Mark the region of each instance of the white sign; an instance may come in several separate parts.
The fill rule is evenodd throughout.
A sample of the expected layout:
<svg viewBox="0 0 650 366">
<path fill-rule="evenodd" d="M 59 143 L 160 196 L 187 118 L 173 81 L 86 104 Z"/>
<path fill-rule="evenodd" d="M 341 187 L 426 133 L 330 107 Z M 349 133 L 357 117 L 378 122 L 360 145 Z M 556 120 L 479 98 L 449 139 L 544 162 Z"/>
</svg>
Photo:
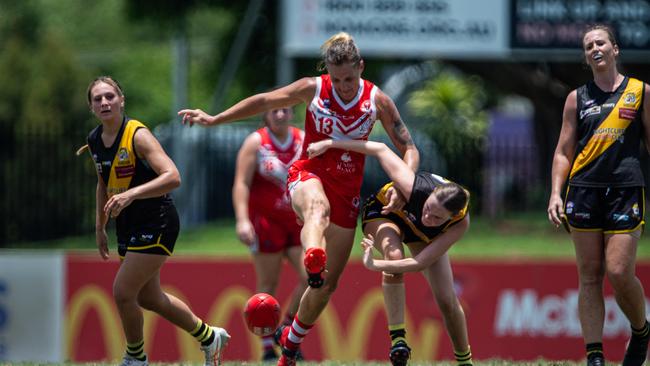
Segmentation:
<svg viewBox="0 0 650 366">
<path fill-rule="evenodd" d="M 409 58 L 449 57 L 472 58 L 503 57 L 508 51 L 508 0 L 283 0 L 283 33 L 282 52 L 287 56 L 319 56 L 319 46 L 333 34 L 344 31 L 352 35 L 360 48 L 362 56 L 400 57 Z"/>
<path fill-rule="evenodd" d="M 63 358 L 63 300 L 64 276 L 64 255 L 51 253 L 44 254 L 30 253 L 0 252 L 0 363 L 4 361 L 15 362 L 29 361 L 34 362 L 61 362 Z"/>
</svg>

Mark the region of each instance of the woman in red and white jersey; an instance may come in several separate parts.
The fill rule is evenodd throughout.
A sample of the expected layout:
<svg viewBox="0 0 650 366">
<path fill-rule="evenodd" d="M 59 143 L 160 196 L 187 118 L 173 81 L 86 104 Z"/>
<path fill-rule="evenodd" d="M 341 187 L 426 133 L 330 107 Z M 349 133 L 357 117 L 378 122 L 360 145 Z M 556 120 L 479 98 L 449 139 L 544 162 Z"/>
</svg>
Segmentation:
<svg viewBox="0 0 650 366">
<path fill-rule="evenodd" d="M 232 196 L 236 222 L 236 230 L 239 240 L 250 247 L 256 274 L 256 292 L 275 295 L 282 267 L 283 258 L 286 257 L 297 273 L 300 280 L 295 287 L 290 303 L 287 307 L 285 324 L 290 324 L 297 311 L 300 299 L 307 285 L 306 274 L 302 264 L 303 254 L 300 239 L 301 226 L 297 222 L 286 188 L 288 168 L 301 154 L 304 131 L 289 124 L 293 117 L 292 108 L 281 108 L 268 111 L 263 114 L 264 126 L 250 134 L 245 140 L 238 152 Z M 276 360 L 278 357 L 274 349 L 273 335 L 262 337 L 262 361 Z"/>
<path fill-rule="evenodd" d="M 333 36 L 322 45 L 322 70 L 327 70 L 327 74 L 316 77 L 306 77 L 273 91 L 254 95 L 243 100 L 219 114 L 212 116 L 199 109 L 185 109 L 178 112 L 184 124 L 211 126 L 242 119 L 273 109 L 289 107 L 303 102 L 307 105 L 305 129 L 306 134 L 302 157 L 290 167 L 288 185 L 292 205 L 296 214 L 304 223 L 301 233 L 301 242 L 305 250 L 305 265 L 309 278 L 308 282 L 310 286 L 303 297 L 297 314 L 292 325 L 284 329 L 279 339 L 284 351 L 277 365 L 290 365 L 295 363 L 295 356 L 305 336 L 313 326 L 335 289 L 352 249 L 360 201 L 359 195 L 363 172 L 364 156 L 350 151 L 332 149 L 322 156 L 309 161 L 305 150 L 309 143 L 328 138 L 336 140 L 343 139 L 366 140 L 375 122 L 380 120 L 385 130 L 409 167 L 415 171 L 419 163 L 419 154 L 404 123 L 393 101 L 373 84 L 360 78 L 365 66 L 353 38 L 345 32 Z"/>
</svg>

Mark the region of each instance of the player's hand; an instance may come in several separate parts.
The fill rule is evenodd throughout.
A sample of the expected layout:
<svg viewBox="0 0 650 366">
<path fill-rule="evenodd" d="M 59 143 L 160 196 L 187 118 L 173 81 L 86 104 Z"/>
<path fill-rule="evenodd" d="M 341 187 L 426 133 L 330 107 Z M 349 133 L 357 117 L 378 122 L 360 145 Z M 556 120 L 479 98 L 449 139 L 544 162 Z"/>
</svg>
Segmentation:
<svg viewBox="0 0 650 366">
<path fill-rule="evenodd" d="M 109 258 L 108 239 L 107 232 L 106 234 L 105 228 L 100 229 L 96 230 L 96 242 L 100 256 L 103 260 L 107 260 Z"/>
<path fill-rule="evenodd" d="M 395 212 L 401 210 L 404 206 L 406 204 L 406 200 L 399 190 L 397 190 L 394 186 L 390 186 L 386 191 L 385 195 L 388 200 L 388 204 L 382 207 L 381 214 L 386 215 L 391 212 Z"/>
<path fill-rule="evenodd" d="M 236 224 L 236 232 L 239 239 L 242 243 L 248 246 L 252 245 L 256 239 L 256 235 L 252 223 L 248 220 L 238 220 Z"/>
<path fill-rule="evenodd" d="M 182 117 L 181 123 L 184 125 L 188 123 L 190 127 L 196 124 L 206 126 L 210 126 L 215 123 L 214 118 L 205 112 L 200 109 L 182 109 L 177 114 Z"/>
<path fill-rule="evenodd" d="M 547 212 L 549 221 L 557 227 L 558 227 L 562 224 L 562 220 L 566 218 L 565 214 L 563 210 L 563 203 L 562 199 L 559 194 L 552 194 L 549 200 L 549 204 Z"/>
<path fill-rule="evenodd" d="M 132 193 L 128 190 L 122 193 L 114 195 L 109 199 L 104 207 L 104 211 L 107 216 L 114 218 L 120 214 L 122 210 L 131 204 L 133 200 Z"/>
<path fill-rule="evenodd" d="M 372 251 L 374 247 L 374 239 L 371 234 L 367 234 L 362 240 L 361 243 L 363 250 L 363 263 L 366 268 L 373 270 L 375 270 L 373 254 Z"/>
<path fill-rule="evenodd" d="M 323 140 L 309 144 L 308 148 L 307 149 L 307 153 L 309 158 L 313 158 L 322 154 L 326 151 L 328 150 L 332 143 L 332 139 L 325 139 L 327 140 Z"/>
</svg>

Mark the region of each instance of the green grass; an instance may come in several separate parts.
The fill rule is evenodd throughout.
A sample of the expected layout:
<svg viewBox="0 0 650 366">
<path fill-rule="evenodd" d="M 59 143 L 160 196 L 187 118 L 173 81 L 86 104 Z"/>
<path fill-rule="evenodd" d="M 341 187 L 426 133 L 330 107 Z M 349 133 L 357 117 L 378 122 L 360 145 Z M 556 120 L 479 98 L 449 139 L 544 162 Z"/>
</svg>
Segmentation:
<svg viewBox="0 0 650 366">
<path fill-rule="evenodd" d="M 556 228 L 547 221 L 545 213 L 522 213 L 497 220 L 491 220 L 480 217 L 472 217 L 471 227 L 462 240 L 454 245 L 450 252 L 454 258 L 473 259 L 510 259 L 533 258 L 571 259 L 575 256 L 569 235 L 561 228 Z M 183 229 L 176 244 L 175 255 L 198 255 L 248 257 L 248 249 L 236 239 L 234 219 L 223 219 L 201 226 Z M 9 244 L 10 248 L 81 250 L 95 251 L 94 234 L 50 241 Z M 650 261 L 650 236 L 644 234 L 640 241 L 637 258 Z M 356 244 L 352 256 L 360 258 L 361 252 L 360 245 Z M 110 248 L 114 248 L 115 241 L 111 231 Z M 355 243 L 359 243 L 361 234 L 359 226 Z"/>
</svg>

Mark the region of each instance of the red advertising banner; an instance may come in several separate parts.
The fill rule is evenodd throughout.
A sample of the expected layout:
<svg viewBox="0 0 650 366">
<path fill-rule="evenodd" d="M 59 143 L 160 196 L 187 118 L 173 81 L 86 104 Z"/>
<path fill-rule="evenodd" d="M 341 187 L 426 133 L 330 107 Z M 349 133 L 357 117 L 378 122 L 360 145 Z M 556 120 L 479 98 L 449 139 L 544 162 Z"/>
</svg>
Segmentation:
<svg viewBox="0 0 650 366">
<path fill-rule="evenodd" d="M 585 357 L 577 311 L 577 276 L 574 262 L 485 262 L 455 261 L 453 265 L 457 288 L 467 317 L 471 345 L 475 359 L 495 358 L 521 360 L 547 359 L 556 360 L 578 360 Z M 245 328 L 242 317 L 243 304 L 254 293 L 255 279 L 252 264 L 245 259 L 174 257 L 163 268 L 160 281 L 167 291 L 186 301 L 197 315 L 209 323 L 226 328 L 233 337 L 224 355 L 225 360 L 261 360 L 260 340 Z M 366 270 L 358 261 L 350 261 L 332 300 L 303 344 L 303 352 L 308 360 L 330 359 L 346 361 L 359 360 L 386 360 L 389 344 L 379 273 Z M 120 321 L 112 297 L 112 281 L 118 266 L 117 261 L 103 262 L 95 257 L 69 255 L 67 261 L 65 340 L 64 358 L 78 362 L 121 359 L 125 346 Z M 407 337 L 413 349 L 413 360 L 453 360 L 453 352 L 439 311 L 426 281 L 420 274 L 406 274 L 407 307 Z M 145 348 L 152 361 L 200 361 L 202 356 L 194 339 L 155 314 L 145 311 Z M 606 323 L 604 335 L 604 348 L 609 361 L 622 360 L 630 325 L 616 305 L 610 288 L 606 286 Z M 287 265 L 283 272 L 277 297 L 283 306 L 287 303 L 296 277 Z M 637 273 L 643 284 L 650 280 L 650 263 L 638 264 Z"/>
</svg>

